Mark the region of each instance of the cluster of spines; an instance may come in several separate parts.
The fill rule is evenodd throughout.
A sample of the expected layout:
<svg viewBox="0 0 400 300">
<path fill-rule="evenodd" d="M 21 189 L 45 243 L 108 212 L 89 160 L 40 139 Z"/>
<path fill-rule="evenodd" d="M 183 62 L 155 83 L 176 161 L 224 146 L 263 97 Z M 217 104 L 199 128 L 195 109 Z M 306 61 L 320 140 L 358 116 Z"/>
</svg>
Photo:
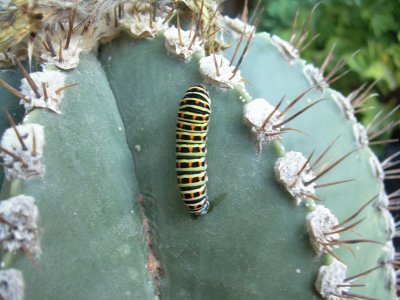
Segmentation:
<svg viewBox="0 0 400 300">
<path fill-rule="evenodd" d="M 211 110 L 211 103 L 206 85 L 197 85 L 189 88 L 180 103 L 176 127 L 176 166 L 178 185 L 181 191 L 181 196 L 190 213 L 197 215 L 201 215 L 207 213 L 209 206 L 206 183 L 207 181 L 207 165 L 205 159 L 207 150 L 206 143 L 209 121 Z"/>
<path fill-rule="evenodd" d="M 322 294 L 320 289 L 317 286 L 317 290 L 327 299 L 343 299 L 347 298 L 362 299 L 375 299 L 370 297 L 356 293 L 349 292 L 348 289 L 354 287 L 361 287 L 366 285 L 360 284 L 350 284 L 351 280 L 367 275 L 373 271 L 383 267 L 388 267 L 387 262 L 354 276 L 346 278 L 338 284 L 339 293 Z M 333 247 L 337 247 L 342 245 L 347 246 L 351 244 L 365 242 L 370 243 L 381 244 L 380 242 L 366 239 L 346 240 L 338 240 L 340 239 L 321 244 L 325 251 L 331 255 L 334 261 L 343 262 L 343 260 L 328 248 Z M 366 204 L 350 217 L 341 223 L 337 224 L 334 230 L 322 233 L 327 236 L 351 230 L 365 218 L 346 226 L 342 226 L 360 213 L 375 197 Z M 345 62 L 344 60 L 340 60 L 338 64 L 333 69 L 326 77 L 324 82 L 318 81 L 311 81 L 315 86 L 323 88 L 344 76 L 347 72 L 334 77 L 335 73 L 343 67 Z M 360 111 L 361 104 L 371 97 L 367 94 L 376 83 L 375 81 L 364 91 L 362 91 L 349 98 L 352 100 L 352 115 L 356 112 Z M 310 181 L 305 184 L 310 184 L 327 173 L 349 156 L 357 150 L 352 150 L 328 166 L 329 162 L 320 166 L 318 170 L 318 174 Z M 388 172 L 385 160 L 382 164 L 382 168 L 386 168 L 384 173 L 389 179 L 398 178 L 399 170 L 395 169 Z M 398 125 L 399 122 L 392 122 L 384 128 L 376 132 L 373 137 L 369 136 L 369 140 L 375 138 L 383 132 Z M 349 179 L 315 185 L 315 188 L 330 186 L 347 182 L 355 179 Z M 313 155 L 314 150 L 305 161 L 303 166 L 297 171 L 299 176 L 305 170 Z M 332 58 L 333 48 L 325 60 L 321 69 L 322 73 L 326 68 Z M 270 120 L 270 116 L 275 112 L 275 109 L 265 120 L 261 126 L 255 126 L 258 128 L 263 129 Z M 313 164 L 314 167 L 332 146 L 334 141 Z M 382 143 L 394 142 L 398 140 L 388 140 L 386 141 L 370 143 L 370 145 Z M 306 196 L 318 201 L 322 200 L 314 195 L 306 194 Z M 389 195 L 393 198 L 397 196 L 398 192 Z M 277 106 L 276 110 L 282 102 L 282 99 Z M 389 165 L 392 166 L 398 163 L 396 162 Z M 306 36 L 305 34 L 300 40 L 304 39 Z M 397 110 L 396 107 L 390 114 Z M 396 152 L 395 156 L 399 155 Z M 311 39 L 314 40 L 316 36 Z M 340 289 L 345 288 L 344 291 Z M 391 201 L 391 204 L 395 202 Z"/>
</svg>

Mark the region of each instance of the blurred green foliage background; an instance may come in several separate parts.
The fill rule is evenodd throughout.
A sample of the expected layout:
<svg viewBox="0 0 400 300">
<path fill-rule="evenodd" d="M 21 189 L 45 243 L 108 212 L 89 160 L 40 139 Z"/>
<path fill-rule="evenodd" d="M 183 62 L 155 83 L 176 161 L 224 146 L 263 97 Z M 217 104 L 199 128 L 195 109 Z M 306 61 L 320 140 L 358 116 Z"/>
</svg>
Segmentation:
<svg viewBox="0 0 400 300">
<path fill-rule="evenodd" d="M 315 4 L 319 3 L 309 25 L 310 37 L 318 33 L 320 36 L 301 54 L 302 58 L 312 62 L 317 66 L 321 66 L 331 47 L 336 43 L 334 60 L 328 68 L 328 72 L 341 57 L 348 58 L 348 67 L 353 71 L 333 84 L 334 88 L 347 95 L 366 82 L 372 82 L 376 79 L 380 79 L 374 90 L 379 96 L 369 99 L 367 105 L 375 108 L 364 112 L 359 116 L 363 123 L 367 124 L 378 111 L 382 110 L 389 111 L 400 103 L 400 0 L 325 0 L 321 1 L 311 0 L 262 0 L 260 5 L 265 7 L 258 31 L 267 31 L 280 36 L 288 40 L 292 33 L 292 23 L 296 12 L 300 7 L 299 20 L 304 22 Z M 398 132 L 387 133 L 382 139 L 389 138 L 390 134 L 394 137 L 399 137 Z M 361 50 L 354 58 L 349 57 L 357 50 Z M 253 0 L 251 4 L 252 9 L 256 7 L 257 1 Z M 399 119 L 400 114 L 398 113 L 393 117 Z"/>
</svg>

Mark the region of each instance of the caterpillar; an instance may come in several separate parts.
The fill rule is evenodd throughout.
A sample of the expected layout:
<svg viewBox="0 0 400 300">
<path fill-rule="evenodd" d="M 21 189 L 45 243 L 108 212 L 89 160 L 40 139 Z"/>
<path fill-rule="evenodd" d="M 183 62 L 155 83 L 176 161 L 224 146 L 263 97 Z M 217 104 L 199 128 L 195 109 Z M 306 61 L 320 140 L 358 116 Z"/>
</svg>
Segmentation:
<svg viewBox="0 0 400 300">
<path fill-rule="evenodd" d="M 208 200 L 206 183 L 208 179 L 207 174 L 206 151 L 207 153 L 206 143 L 209 123 L 211 110 L 211 101 L 209 97 L 208 89 L 205 85 L 201 84 L 189 88 L 180 102 L 176 125 L 176 162 L 177 180 L 181 193 L 181 197 L 190 213 L 197 215 L 201 215 L 206 214 L 210 206 Z"/>
</svg>

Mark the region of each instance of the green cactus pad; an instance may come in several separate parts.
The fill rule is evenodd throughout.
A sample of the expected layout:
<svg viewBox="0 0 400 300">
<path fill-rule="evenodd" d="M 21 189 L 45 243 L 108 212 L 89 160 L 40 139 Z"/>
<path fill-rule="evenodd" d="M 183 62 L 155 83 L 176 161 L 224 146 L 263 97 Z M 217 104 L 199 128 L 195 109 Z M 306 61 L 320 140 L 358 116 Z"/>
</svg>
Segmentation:
<svg viewBox="0 0 400 300">
<path fill-rule="evenodd" d="M 63 116 L 44 110 L 36 109 L 25 118 L 25 122 L 45 125 L 45 152 L 44 163 L 46 167 L 45 175 L 41 178 L 25 181 L 15 180 L 5 185 L 10 195 L 25 194 L 35 197 L 40 213 L 40 223 L 42 234 L 42 254 L 36 265 L 22 255 L 17 258 L 13 266 L 23 271 L 26 284 L 26 299 L 150 299 L 153 292 L 146 269 L 146 257 L 140 212 L 135 206 L 137 187 L 131 155 L 126 145 L 124 128 L 115 105 L 115 101 L 100 65 L 93 54 L 84 55 L 78 70 L 68 73 L 68 83 L 80 82 L 80 87 L 66 91 L 63 106 Z"/>
<path fill-rule="evenodd" d="M 211 87 L 210 94 L 212 104 L 211 127 L 208 138 L 208 151 L 209 195 L 212 208 L 207 215 L 194 219 L 186 211 L 177 188 L 174 162 L 175 156 L 175 126 L 178 103 L 189 86 L 203 82 L 198 73 L 198 59 L 194 57 L 190 63 L 177 62 L 175 58 L 168 57 L 161 37 L 153 41 L 136 42 L 125 38 L 118 39 L 101 51 L 101 56 L 111 87 L 115 94 L 127 132 L 127 138 L 131 149 L 140 147 L 140 151 L 133 152 L 140 190 L 149 206 L 148 212 L 154 232 L 157 245 L 156 251 L 159 255 L 164 272 L 162 279 L 161 295 L 167 299 L 261 299 L 265 298 L 282 299 L 310 299 L 316 296 L 312 287 L 315 274 L 319 264 L 314 258 L 303 226 L 306 211 L 294 210 L 289 198 L 274 179 L 273 165 L 277 157 L 273 147 L 269 147 L 259 156 L 248 132 L 242 123 L 242 104 L 239 99 L 240 91 L 224 92 Z M 139 88 L 137 84 L 143 77 L 147 78 Z M 287 285 L 299 287 L 288 290 Z M 297 289 L 304 289 L 301 296 Z"/>
</svg>

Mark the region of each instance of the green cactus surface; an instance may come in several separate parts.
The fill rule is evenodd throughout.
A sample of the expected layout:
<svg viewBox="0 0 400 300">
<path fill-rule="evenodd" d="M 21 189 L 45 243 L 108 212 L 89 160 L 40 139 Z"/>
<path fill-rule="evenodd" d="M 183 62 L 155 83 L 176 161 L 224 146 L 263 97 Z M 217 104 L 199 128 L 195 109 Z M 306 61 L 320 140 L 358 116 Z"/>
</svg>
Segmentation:
<svg viewBox="0 0 400 300">
<path fill-rule="evenodd" d="M 185 61 L 168 53 L 163 29 L 147 39 L 135 39 L 125 31 L 117 34 L 119 7 L 105 2 L 107 26 L 112 33 L 101 36 L 107 38 L 99 48 L 80 55 L 78 67 L 60 71 L 68 77 L 64 85 L 79 84 L 65 90 L 60 115 L 48 109 L 36 108 L 28 112 L 23 119 L 22 124 L 39 124 L 44 126 L 45 143 L 43 154 L 44 174 L 29 180 L 15 178 L 3 181 L 2 200 L 22 194 L 34 197 L 40 213 L 38 233 L 41 237 L 41 255 L 36 258 L 23 251 L 8 258 L 3 269 L 14 268 L 22 271 L 25 282 L 25 299 L 83 299 L 172 299 L 300 299 L 395 299 L 396 284 L 393 280 L 392 254 L 393 221 L 383 200 L 386 196 L 381 173 L 377 174 L 376 157 L 368 146 L 358 144 L 354 133 L 355 119 L 348 118 L 336 101 L 338 93 L 328 87 L 310 82 L 305 74 L 306 62 L 300 59 L 289 58 L 280 51 L 268 33 L 255 34 L 245 54 L 240 70 L 245 85 L 227 89 L 218 87 L 203 78 L 198 65 L 205 54 L 197 53 Z M 211 207 L 207 215 L 195 216 L 188 214 L 179 192 L 175 166 L 175 136 L 178 105 L 188 87 L 207 82 L 211 101 L 211 118 L 207 141 L 208 195 Z M 315 150 L 315 158 L 336 139 L 319 170 L 338 163 L 316 182 L 320 185 L 337 181 L 349 181 L 317 189 L 315 198 L 309 197 L 299 206 L 278 179 L 275 170 L 277 161 L 290 151 L 300 151 L 306 158 Z M 281 138 L 264 145 L 255 140 L 243 119 L 244 106 L 261 97 L 276 106 L 284 96 L 283 107 L 310 89 L 290 110 L 289 116 L 311 104 L 315 104 L 286 125 L 296 129 L 281 134 Z M 329 253 L 315 254 L 305 222 L 318 205 L 325 205 L 341 221 L 360 211 L 351 223 L 338 227 L 354 226 L 340 233 L 340 240 L 357 241 L 340 244 Z M 320 267 L 341 259 L 347 266 L 346 278 L 371 270 L 348 284 L 366 284 L 361 287 L 350 287 L 349 294 L 321 296 L 314 287 Z M 13 115 L 22 115 L 14 97 L 0 87 L 0 96 Z M 225 39 L 232 45 L 224 53 L 224 58 L 231 59 L 240 35 L 227 28 Z M 18 88 L 19 73 L 7 72 L 0 74 L 5 81 Z M 182 11 L 202 12 L 197 2 L 179 2 Z M 73 23 L 79 12 L 73 11 L 68 20 Z M 214 2 L 205 1 L 204 11 Z M 224 45 L 210 42 L 208 48 Z M 56 66 L 49 64 L 44 69 L 55 70 Z M 211 10 L 202 17 L 208 22 Z M 238 53 L 247 47 L 242 43 Z M 348 282 L 342 278 L 339 283 Z"/>
<path fill-rule="evenodd" d="M 124 129 L 112 93 L 99 63 L 93 55 L 83 55 L 79 70 L 69 74 L 70 83 L 86 81 L 77 89 L 67 91 L 62 117 L 45 110 L 34 110 L 26 116 L 24 123 L 39 123 L 46 126 L 46 172 L 44 177 L 27 181 L 15 180 L 6 185 L 3 190 L 6 194 L 15 195 L 23 193 L 35 196 L 41 215 L 42 254 L 36 265 L 21 255 L 15 261 L 16 267 L 24 270 L 26 283 L 26 299 L 130 299 L 134 297 L 141 299 L 151 298 L 153 292 L 145 266 L 146 257 L 140 212 L 134 208 L 137 189 L 133 163 L 125 138 Z M 56 172 L 61 169 L 66 172 Z"/>
<path fill-rule="evenodd" d="M 287 151 L 299 151 L 308 156 L 315 148 L 320 154 L 339 134 L 340 136 L 332 152 L 338 157 L 358 147 L 354 137 L 353 122 L 346 119 L 339 107 L 332 98 L 332 92 L 329 88 L 322 92 L 315 90 L 306 95 L 308 99 L 326 99 L 298 118 L 293 120 L 289 125 L 302 130 L 307 134 L 291 133 L 282 138 L 282 143 Z M 285 63 L 285 59 L 271 43 L 268 35 L 261 34 L 254 39 L 251 50 L 242 67 L 243 76 L 249 81 L 248 90 L 254 98 L 262 97 L 275 104 L 285 95 L 287 99 L 292 99 L 311 86 L 302 73 L 305 62 L 300 60 L 292 65 Z M 318 195 L 324 200 L 323 204 L 330 208 L 340 220 L 344 220 L 370 199 L 381 192 L 382 184 L 374 171 L 369 159 L 374 155 L 369 148 L 363 148 L 347 158 L 344 162 L 325 176 L 320 182 L 328 182 L 339 180 L 354 179 L 354 181 L 322 189 Z M 354 256 L 347 248 L 339 249 L 338 253 L 349 265 L 351 273 L 357 274 L 366 270 L 366 266 L 374 267 L 382 258 L 382 248 L 376 245 L 366 243 L 357 245 Z M 356 230 L 361 236 L 384 243 L 390 234 L 387 223 L 386 216 L 376 205 L 371 205 L 364 213 L 366 220 L 359 225 Z M 382 284 L 374 284 L 385 278 L 385 270 L 370 274 L 363 282 L 369 281 L 368 287 L 363 289 L 363 293 L 381 299 L 390 299 L 390 294 Z M 304 106 L 305 101 L 296 105 L 294 111 L 299 110 Z M 270 70 L 277 70 L 278 74 L 286 74 L 278 76 Z M 355 236 L 350 233 L 347 237 Z M 366 256 L 360 253 L 369 253 Z M 266 88 L 267 85 L 274 88 Z"/>
</svg>

